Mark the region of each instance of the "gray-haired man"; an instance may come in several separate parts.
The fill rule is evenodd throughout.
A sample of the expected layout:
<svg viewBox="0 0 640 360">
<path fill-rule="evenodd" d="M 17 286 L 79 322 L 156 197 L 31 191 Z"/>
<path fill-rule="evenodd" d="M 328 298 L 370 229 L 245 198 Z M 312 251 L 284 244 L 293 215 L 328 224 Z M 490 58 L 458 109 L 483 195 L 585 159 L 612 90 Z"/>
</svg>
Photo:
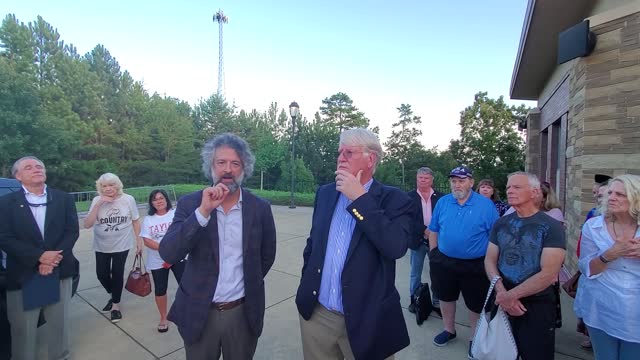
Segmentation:
<svg viewBox="0 0 640 360">
<path fill-rule="evenodd" d="M 36 157 L 28 156 L 16 161 L 12 169 L 12 174 L 22 185 L 22 190 L 0 197 L 0 249 L 7 253 L 7 308 L 11 331 L 13 359 L 28 360 L 36 360 L 37 328 L 40 311 L 43 310 L 47 321 L 46 327 L 49 359 L 70 359 L 70 337 L 69 320 L 70 302 L 72 294 L 72 277 L 78 274 L 78 263 L 73 254 L 72 250 L 79 235 L 79 226 L 75 204 L 71 195 L 46 186 L 46 169 L 44 163 Z"/>
<path fill-rule="evenodd" d="M 411 190 L 408 194 L 418 210 L 414 219 L 414 228 L 415 240 L 410 244 L 411 250 L 411 255 L 410 262 L 411 266 L 410 275 L 410 291 L 411 301 L 409 308 L 409 312 L 415 312 L 414 294 L 420 284 L 426 255 L 429 249 L 428 245 L 429 231 L 428 227 L 431 221 L 432 214 L 437 202 L 444 194 L 433 189 L 433 171 L 427 167 L 422 167 L 417 171 L 416 180 L 416 190 Z M 432 301 L 435 311 L 440 315 L 439 303 L 435 292 L 432 292 Z"/>
<path fill-rule="evenodd" d="M 173 222 L 160 244 L 159 253 L 168 264 L 176 263 L 189 256 L 176 298 L 167 318 L 176 324 L 185 344 L 186 356 L 189 360 L 218 359 L 221 353 L 225 359 L 249 359 L 253 357 L 262 328 L 265 309 L 264 278 L 275 260 L 276 242 L 275 225 L 269 203 L 240 188 L 243 180 L 252 174 L 255 160 L 246 141 L 233 134 L 222 134 L 207 142 L 202 151 L 204 175 L 211 181 L 212 186 L 185 196 L 179 201 Z"/>
</svg>

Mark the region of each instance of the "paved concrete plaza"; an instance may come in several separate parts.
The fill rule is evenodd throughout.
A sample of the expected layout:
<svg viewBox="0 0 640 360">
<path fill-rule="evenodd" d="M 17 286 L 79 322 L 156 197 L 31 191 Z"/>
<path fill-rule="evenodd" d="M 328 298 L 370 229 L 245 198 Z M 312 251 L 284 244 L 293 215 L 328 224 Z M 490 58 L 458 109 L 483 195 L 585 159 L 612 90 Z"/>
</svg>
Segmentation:
<svg viewBox="0 0 640 360">
<path fill-rule="evenodd" d="M 156 329 L 159 318 L 152 294 L 142 299 L 124 290 L 121 306 L 124 319 L 115 325 L 100 310 L 109 298 L 95 277 L 95 253 L 91 250 L 92 230 L 81 230 L 81 234 L 74 251 L 81 264 L 81 277 L 78 294 L 72 300 L 72 347 L 74 360 L 128 360 L 159 359 L 172 360 L 185 359 L 184 345 L 175 327 L 172 323 L 169 332 L 161 335 Z M 266 278 L 266 310 L 264 331 L 259 341 L 255 359 L 302 359 L 298 315 L 295 305 L 295 293 L 298 285 L 302 263 L 302 252 L 309 232 L 312 208 L 301 207 L 294 209 L 274 205 L 273 210 L 276 222 L 278 247 L 275 264 Z M 438 347 L 432 344 L 432 338 L 443 329 L 441 319 L 432 316 L 420 327 L 416 325 L 415 318 L 406 308 L 408 304 L 409 253 L 398 261 L 396 285 L 401 295 L 405 309 L 404 313 L 412 344 L 396 355 L 396 359 L 466 359 L 469 331 L 464 306 L 460 300 L 458 306 L 458 338 L 446 347 Z M 583 339 L 575 331 L 575 320 L 570 299 L 563 294 L 563 307 L 564 327 L 557 332 L 557 359 L 593 359 L 592 353 L 581 349 L 578 344 Z M 176 289 L 176 282 L 171 278 L 169 292 L 171 301 Z M 42 359 L 46 358 L 43 341 L 39 341 Z M 428 278 L 428 266 L 424 267 L 423 282 Z M 130 252 L 127 273 L 133 258 Z"/>
</svg>

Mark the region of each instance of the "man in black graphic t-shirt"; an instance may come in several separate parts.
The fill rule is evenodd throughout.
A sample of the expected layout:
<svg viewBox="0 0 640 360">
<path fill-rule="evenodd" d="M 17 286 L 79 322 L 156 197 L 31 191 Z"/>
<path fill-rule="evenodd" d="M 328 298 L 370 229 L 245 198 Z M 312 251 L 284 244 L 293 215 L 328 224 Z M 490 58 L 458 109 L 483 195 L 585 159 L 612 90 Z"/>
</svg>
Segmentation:
<svg viewBox="0 0 640 360">
<path fill-rule="evenodd" d="M 501 306 L 510 316 L 510 321 L 520 356 L 524 360 L 534 359 L 543 360 L 554 358 L 556 309 L 556 294 L 552 285 L 557 281 L 559 271 L 565 255 L 566 238 L 562 224 L 539 210 L 537 203 L 541 184 L 535 175 L 522 172 L 517 172 L 509 176 L 507 187 L 507 196 L 510 204 L 517 211 L 499 219 L 492 228 L 489 245 L 485 259 L 485 268 L 489 279 L 500 278 L 496 284 L 496 304 Z"/>
</svg>

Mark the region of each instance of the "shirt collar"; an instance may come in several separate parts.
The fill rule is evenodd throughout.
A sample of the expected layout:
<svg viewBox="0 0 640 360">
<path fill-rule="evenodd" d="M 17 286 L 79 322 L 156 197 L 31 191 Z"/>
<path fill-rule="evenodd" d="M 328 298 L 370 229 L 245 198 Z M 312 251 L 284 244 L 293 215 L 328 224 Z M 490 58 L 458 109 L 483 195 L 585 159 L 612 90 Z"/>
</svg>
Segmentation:
<svg viewBox="0 0 640 360">
<path fill-rule="evenodd" d="M 238 201 L 231 209 L 242 209 L 243 198 L 243 194 L 241 186 L 240 188 L 239 186 L 237 191 L 240 191 L 240 195 Z M 222 211 L 224 211 L 221 203 L 216 209 Z"/>
<path fill-rule="evenodd" d="M 30 192 L 23 184 L 22 187 L 25 195 L 27 195 L 39 197 L 46 197 L 47 195 L 47 186 L 46 184 L 44 185 L 43 194 L 37 194 Z"/>
<path fill-rule="evenodd" d="M 604 222 L 604 216 L 602 215 L 598 215 L 600 216 L 596 216 L 593 220 L 589 221 L 591 222 L 590 226 L 595 229 L 604 227 L 605 223 Z"/>
<path fill-rule="evenodd" d="M 371 178 L 368 182 L 363 185 L 364 188 L 366 192 L 369 192 L 370 188 L 371 187 L 373 182 L 373 178 Z M 342 193 L 339 193 L 339 197 L 341 200 L 342 201 L 347 201 L 348 205 L 349 204 L 353 201 L 349 199 L 348 200 L 347 196 Z"/>
<path fill-rule="evenodd" d="M 432 197 L 435 192 L 436 191 L 432 188 L 431 187 L 429 191 L 428 195 L 429 194 L 427 198 L 423 197 L 421 192 L 417 188 L 416 191 L 421 198 L 426 202 L 427 201 Z"/>
<path fill-rule="evenodd" d="M 369 191 L 371 186 L 372 186 L 373 180 L 373 178 L 371 178 L 368 182 L 364 184 L 364 188 L 367 192 Z"/>
</svg>

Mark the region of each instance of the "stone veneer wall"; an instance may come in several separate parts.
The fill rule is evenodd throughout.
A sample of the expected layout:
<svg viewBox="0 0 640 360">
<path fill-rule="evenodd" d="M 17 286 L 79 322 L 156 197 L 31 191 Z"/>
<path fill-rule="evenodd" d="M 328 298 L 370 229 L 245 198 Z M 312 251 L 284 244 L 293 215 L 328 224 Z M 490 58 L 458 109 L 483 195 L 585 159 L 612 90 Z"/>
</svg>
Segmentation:
<svg viewBox="0 0 640 360">
<path fill-rule="evenodd" d="M 540 170 L 539 159 L 541 154 L 540 143 L 540 112 L 538 108 L 531 109 L 526 117 L 527 124 L 525 150 L 526 157 L 525 164 L 525 171 L 535 174 L 538 174 Z"/>
<path fill-rule="evenodd" d="M 597 36 L 597 46 L 590 56 L 577 60 L 569 73 L 570 89 L 570 107 L 568 119 L 566 158 L 567 174 L 567 192 L 565 213 L 568 240 L 567 251 L 567 264 L 574 269 L 577 261 L 575 255 L 575 245 L 579 236 L 584 217 L 593 204 L 593 197 L 591 191 L 594 176 L 597 172 L 614 176 L 626 173 L 640 174 L 640 12 L 591 28 Z"/>
</svg>

